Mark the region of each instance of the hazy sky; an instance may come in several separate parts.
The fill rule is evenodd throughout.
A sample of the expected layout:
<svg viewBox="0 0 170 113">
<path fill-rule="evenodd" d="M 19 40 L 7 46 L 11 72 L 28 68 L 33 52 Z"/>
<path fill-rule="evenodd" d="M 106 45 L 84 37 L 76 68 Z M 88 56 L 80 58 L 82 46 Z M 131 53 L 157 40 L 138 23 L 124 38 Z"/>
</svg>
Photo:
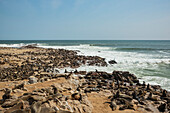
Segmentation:
<svg viewBox="0 0 170 113">
<path fill-rule="evenodd" d="M 96 40 L 134 40 L 147 40 L 145 39 L 154 40 L 170 40 L 170 0 L 0 0 L 0 39 L 3 40 L 61 40 L 69 39 L 70 40 L 75 39 L 83 40 L 87 39 Z"/>
</svg>

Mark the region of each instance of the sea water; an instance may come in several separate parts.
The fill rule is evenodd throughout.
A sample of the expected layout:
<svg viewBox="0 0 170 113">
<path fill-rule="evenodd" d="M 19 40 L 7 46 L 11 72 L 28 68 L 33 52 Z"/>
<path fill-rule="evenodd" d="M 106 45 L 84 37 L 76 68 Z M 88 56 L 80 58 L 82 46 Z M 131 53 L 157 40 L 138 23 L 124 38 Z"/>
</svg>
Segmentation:
<svg viewBox="0 0 170 113">
<path fill-rule="evenodd" d="M 107 62 L 110 60 L 114 60 L 118 63 L 116 64 L 106 66 L 108 67 L 87 66 L 85 65 L 78 68 L 78 70 L 95 71 L 93 70 L 97 69 L 101 71 L 113 72 L 115 70 L 124 71 L 128 71 L 134 74 L 139 78 L 141 82 L 144 81 L 151 84 L 156 85 L 160 85 L 164 88 L 170 91 L 170 40 L 1 40 L 0 42 L 0 46 L 7 47 L 19 47 L 30 44 L 37 44 L 38 47 L 49 48 L 61 48 L 71 50 L 79 50 L 78 54 L 80 55 L 95 56 L 99 56 L 105 58 Z M 73 70 L 75 69 L 67 68 L 69 70 Z"/>
</svg>

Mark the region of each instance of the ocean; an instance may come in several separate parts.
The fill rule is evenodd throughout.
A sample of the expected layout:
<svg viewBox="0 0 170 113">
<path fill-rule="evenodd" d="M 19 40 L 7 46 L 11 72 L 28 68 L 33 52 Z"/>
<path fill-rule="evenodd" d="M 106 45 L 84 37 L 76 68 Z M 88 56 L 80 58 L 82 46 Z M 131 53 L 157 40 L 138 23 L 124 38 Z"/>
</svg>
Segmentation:
<svg viewBox="0 0 170 113">
<path fill-rule="evenodd" d="M 109 65 L 106 67 L 87 66 L 85 65 L 78 68 L 78 70 L 95 71 L 95 69 L 97 69 L 101 71 L 112 72 L 115 70 L 124 71 L 128 71 L 134 74 L 139 78 L 141 82 L 144 81 L 147 83 L 155 85 L 161 85 L 163 89 L 164 88 L 170 91 L 170 40 L 117 40 L 0 40 L 0 46 L 7 47 L 20 47 L 29 44 L 37 44 L 38 47 L 49 48 L 61 48 L 71 50 L 79 50 L 78 54 L 82 55 L 95 56 L 99 56 L 105 58 L 107 62 L 110 60 L 116 60 L 117 64 Z M 75 69 L 67 68 L 69 70 L 73 70 Z"/>
</svg>

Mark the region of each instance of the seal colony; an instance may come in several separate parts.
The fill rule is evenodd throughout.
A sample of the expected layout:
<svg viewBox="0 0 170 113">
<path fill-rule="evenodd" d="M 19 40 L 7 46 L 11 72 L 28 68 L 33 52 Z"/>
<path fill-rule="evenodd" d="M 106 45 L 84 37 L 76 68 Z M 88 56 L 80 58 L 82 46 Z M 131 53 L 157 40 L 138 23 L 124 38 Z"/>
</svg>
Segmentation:
<svg viewBox="0 0 170 113">
<path fill-rule="evenodd" d="M 30 45 L 19 48 L 14 48 L 0 47 L 0 113 L 59 113 L 118 113 L 124 112 L 129 113 L 147 113 L 145 112 L 156 113 L 162 112 L 169 113 L 170 111 L 170 94 L 167 90 L 163 89 L 158 85 L 151 85 L 144 82 L 140 83 L 138 79 L 135 75 L 128 72 L 118 71 L 114 71 L 111 73 L 104 72 L 99 70 L 95 70 L 91 72 L 81 71 L 77 70 L 77 68 L 83 65 L 96 66 L 100 66 L 115 65 L 116 61 L 112 60 L 107 63 L 104 58 L 96 56 L 86 56 L 78 55 L 76 51 L 61 49 L 51 49 L 39 48 L 33 45 Z M 60 69 L 66 68 L 64 67 L 70 67 L 75 69 L 75 72 L 70 72 L 66 69 L 64 73 L 60 73 Z"/>
</svg>

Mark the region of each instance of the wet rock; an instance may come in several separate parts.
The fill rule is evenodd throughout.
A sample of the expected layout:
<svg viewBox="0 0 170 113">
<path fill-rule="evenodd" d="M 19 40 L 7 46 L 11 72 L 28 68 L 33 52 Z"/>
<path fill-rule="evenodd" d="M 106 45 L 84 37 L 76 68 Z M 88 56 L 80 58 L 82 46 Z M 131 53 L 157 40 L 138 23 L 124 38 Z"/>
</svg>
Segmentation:
<svg viewBox="0 0 170 113">
<path fill-rule="evenodd" d="M 110 64 L 116 64 L 118 63 L 114 60 L 110 60 L 109 63 Z"/>
<path fill-rule="evenodd" d="M 21 48 L 38 48 L 36 46 L 38 45 L 36 44 L 29 44 L 31 45 L 22 46 Z"/>
</svg>

